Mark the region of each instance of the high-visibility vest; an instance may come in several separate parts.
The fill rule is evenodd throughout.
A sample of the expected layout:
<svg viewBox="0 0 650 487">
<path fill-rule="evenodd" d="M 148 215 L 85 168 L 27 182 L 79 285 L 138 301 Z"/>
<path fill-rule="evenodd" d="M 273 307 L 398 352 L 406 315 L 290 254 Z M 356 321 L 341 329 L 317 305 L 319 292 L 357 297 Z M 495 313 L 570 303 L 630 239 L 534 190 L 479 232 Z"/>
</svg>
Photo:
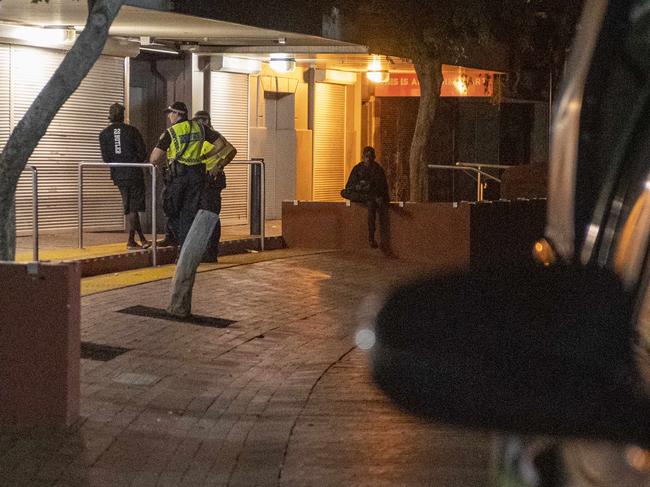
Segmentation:
<svg viewBox="0 0 650 487">
<path fill-rule="evenodd" d="M 206 171 L 210 172 L 218 163 L 222 168 L 231 161 L 234 156 L 232 154 L 237 152 L 232 145 L 222 137 L 221 138 L 225 145 L 220 151 L 208 158 L 203 160 L 206 165 Z M 201 155 L 204 155 L 214 149 L 214 145 L 208 141 L 204 141 L 203 146 L 201 151 Z"/>
<path fill-rule="evenodd" d="M 219 158 L 217 154 L 210 157 L 202 160 L 206 165 L 206 170 L 207 172 L 211 171 L 214 166 L 218 162 Z M 208 141 L 204 141 L 201 151 L 201 155 L 203 156 L 209 152 L 214 149 L 214 145 Z"/>
<path fill-rule="evenodd" d="M 201 124 L 197 122 L 185 120 L 175 124 L 168 129 L 172 141 L 167 151 L 167 157 L 168 161 L 174 160 L 189 167 L 203 163 L 201 156 L 204 139 L 204 130 Z"/>
</svg>

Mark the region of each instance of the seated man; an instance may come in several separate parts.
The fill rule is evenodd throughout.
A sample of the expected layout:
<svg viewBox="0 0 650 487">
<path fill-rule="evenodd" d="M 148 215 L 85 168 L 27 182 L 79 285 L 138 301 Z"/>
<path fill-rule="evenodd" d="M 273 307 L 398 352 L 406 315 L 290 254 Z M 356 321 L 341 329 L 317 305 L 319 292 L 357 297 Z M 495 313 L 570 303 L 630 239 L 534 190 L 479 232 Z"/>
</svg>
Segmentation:
<svg viewBox="0 0 650 487">
<path fill-rule="evenodd" d="M 384 170 L 376 161 L 374 147 L 368 146 L 363 149 L 363 160 L 353 168 L 348 179 L 345 189 L 341 191 L 341 196 L 352 201 L 366 203 L 368 208 L 368 238 L 370 247 L 377 249 L 378 245 L 375 239 L 376 218 L 378 214 L 380 225 L 380 241 L 382 251 L 389 253 L 388 224 L 388 205 L 389 199 L 388 186 Z"/>
</svg>

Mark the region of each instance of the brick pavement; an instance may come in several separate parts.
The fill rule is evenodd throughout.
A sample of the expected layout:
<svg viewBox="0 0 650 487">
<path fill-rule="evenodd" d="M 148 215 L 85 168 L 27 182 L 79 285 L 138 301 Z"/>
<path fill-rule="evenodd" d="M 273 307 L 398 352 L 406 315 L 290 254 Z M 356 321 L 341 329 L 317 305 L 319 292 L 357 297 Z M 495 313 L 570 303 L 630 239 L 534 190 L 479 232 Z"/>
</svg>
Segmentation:
<svg viewBox="0 0 650 487">
<path fill-rule="evenodd" d="M 107 362 L 82 359 L 82 420 L 68 431 L 37 431 L 21 435 L 5 432 L 0 435 L 0 485 L 111 486 L 361 486 L 426 485 L 440 487 L 467 487 L 487 485 L 489 439 L 485 435 L 460 431 L 420 421 L 398 412 L 372 384 L 368 375 L 366 355 L 353 344 L 358 321 L 364 317 L 364 300 L 403 278 L 415 275 L 420 269 L 399 261 L 385 260 L 373 253 L 328 253 L 259 263 L 199 274 L 195 285 L 193 313 L 237 320 L 231 327 L 219 329 L 117 313 L 120 309 L 139 304 L 164 308 L 168 296 L 169 280 L 159 281 L 85 297 L 82 301 L 82 340 L 132 349 Z"/>
</svg>

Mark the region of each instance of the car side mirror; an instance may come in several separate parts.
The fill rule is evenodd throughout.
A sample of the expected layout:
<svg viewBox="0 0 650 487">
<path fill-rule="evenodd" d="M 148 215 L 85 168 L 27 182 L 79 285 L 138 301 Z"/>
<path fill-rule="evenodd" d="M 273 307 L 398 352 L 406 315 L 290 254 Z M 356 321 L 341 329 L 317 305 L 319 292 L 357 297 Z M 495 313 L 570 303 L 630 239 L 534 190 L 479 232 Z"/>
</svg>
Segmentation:
<svg viewBox="0 0 650 487">
<path fill-rule="evenodd" d="M 650 445 L 649 400 L 643 389 L 634 354 L 636 335 L 631 294 L 626 292 L 616 276 L 604 269 L 573 266 L 536 267 L 531 266 L 479 271 L 420 280 L 395 290 L 378 313 L 376 320 L 376 342 L 371 351 L 373 375 L 379 386 L 401 407 L 420 416 L 458 425 L 525 433 L 611 439 Z"/>
</svg>

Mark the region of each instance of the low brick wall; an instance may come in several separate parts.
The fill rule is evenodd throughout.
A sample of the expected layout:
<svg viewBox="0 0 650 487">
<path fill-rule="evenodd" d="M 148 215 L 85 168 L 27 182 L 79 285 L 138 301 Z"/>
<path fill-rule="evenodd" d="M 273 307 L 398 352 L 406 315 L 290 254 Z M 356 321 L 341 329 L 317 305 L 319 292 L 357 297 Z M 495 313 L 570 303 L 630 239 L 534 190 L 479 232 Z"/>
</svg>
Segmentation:
<svg viewBox="0 0 650 487">
<path fill-rule="evenodd" d="M 389 211 L 391 249 L 396 256 L 407 260 L 427 262 L 441 268 L 463 268 L 469 265 L 470 249 L 469 234 L 470 206 L 466 204 L 455 207 L 451 204 L 440 203 L 422 204 L 405 203 L 402 208 L 396 203 L 391 203 Z M 367 223 L 367 209 L 364 205 L 353 203 L 349 206 L 343 203 L 300 202 L 296 204 L 284 201 L 282 211 L 282 233 L 288 247 L 323 248 L 352 250 L 368 248 Z"/>
<path fill-rule="evenodd" d="M 437 269 L 472 268 L 513 262 L 530 257 L 533 242 L 543 234 L 545 218 L 545 199 L 516 201 L 454 204 L 448 203 L 391 203 L 389 211 L 391 249 L 397 257 L 411 261 L 422 262 Z M 352 203 L 349 207 L 345 202 L 284 202 L 282 210 L 282 234 L 288 247 L 354 250 L 367 248 L 367 210 L 364 205 Z"/>
<path fill-rule="evenodd" d="M 2 312 L 0 316 L 0 427 L 20 428 L 41 425 L 69 425 L 77 419 L 79 414 L 80 376 L 80 269 L 79 264 L 53 264 L 45 263 L 32 267 L 26 264 L 0 262 L 0 308 Z"/>
</svg>

